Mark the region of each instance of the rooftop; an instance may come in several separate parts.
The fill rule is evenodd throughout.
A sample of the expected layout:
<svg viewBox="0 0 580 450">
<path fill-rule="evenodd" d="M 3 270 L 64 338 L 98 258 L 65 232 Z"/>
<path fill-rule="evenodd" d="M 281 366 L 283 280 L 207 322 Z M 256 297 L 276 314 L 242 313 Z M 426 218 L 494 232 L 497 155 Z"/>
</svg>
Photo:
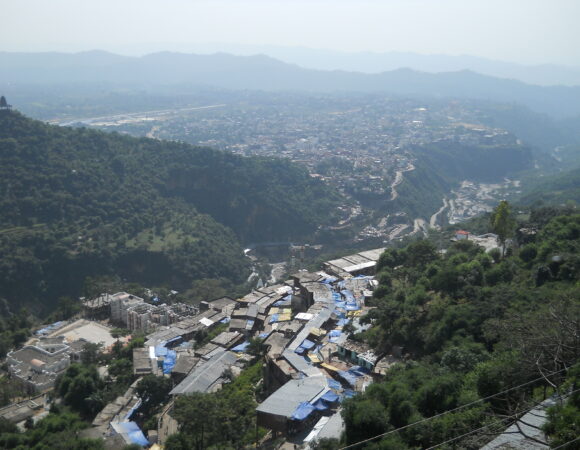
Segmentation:
<svg viewBox="0 0 580 450">
<path fill-rule="evenodd" d="M 311 402 L 328 390 L 325 377 L 311 377 L 298 380 L 290 380 L 271 395 L 255 409 L 262 413 L 282 416 L 291 418 L 297 407 L 303 402 Z"/>
<path fill-rule="evenodd" d="M 185 379 L 169 393 L 175 395 L 186 394 L 194 392 L 207 392 L 221 377 L 225 370 L 233 365 L 237 360 L 237 356 L 233 353 L 228 351 L 222 350 L 205 363 L 197 366 Z"/>
</svg>

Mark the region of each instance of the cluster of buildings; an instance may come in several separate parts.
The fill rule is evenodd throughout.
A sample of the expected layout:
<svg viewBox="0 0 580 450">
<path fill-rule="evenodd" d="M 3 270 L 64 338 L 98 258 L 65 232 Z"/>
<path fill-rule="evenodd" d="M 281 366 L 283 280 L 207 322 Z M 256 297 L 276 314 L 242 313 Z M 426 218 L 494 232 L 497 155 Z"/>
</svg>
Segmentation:
<svg viewBox="0 0 580 450">
<path fill-rule="evenodd" d="M 238 300 L 225 297 L 200 304 L 197 308 L 179 304 L 154 305 L 126 292 L 100 296 L 84 302 L 86 318 L 70 323 L 57 323 L 39 330 L 38 337 L 20 349 L 9 353 L 7 360 L 10 373 L 28 387 L 30 393 L 46 392 L 52 388 L 57 377 L 73 362 L 79 361 L 86 342 L 98 343 L 105 350 L 113 345 L 112 328 L 104 322 L 146 333 L 145 346 L 133 349 L 133 373 L 136 379 L 128 391 L 106 406 L 95 418 L 91 427 L 82 435 L 105 438 L 106 442 L 149 444 L 162 443 L 180 426 L 172 416 L 174 398 L 194 392 L 215 392 L 238 375 L 255 356 L 256 342 L 264 351 L 263 384 L 268 396 L 257 408 L 258 425 L 290 438 L 310 429 L 315 430 L 310 438 L 339 435 L 343 425 L 340 416 L 340 401 L 363 389 L 393 361 L 376 354 L 363 343 L 348 338 L 351 332 L 366 329 L 359 321 L 370 310 L 366 303 L 376 285 L 373 275 L 382 248 L 328 261 L 321 272 L 300 271 L 283 283 L 256 289 Z M 148 374 L 170 377 L 174 385 L 167 405 L 158 421 L 158 429 L 143 433 L 130 418 L 142 403 L 135 388 L 141 377 Z"/>
<path fill-rule="evenodd" d="M 112 294 L 104 294 L 94 299 L 86 300 L 83 304 L 85 316 L 94 319 L 109 319 L 115 324 L 133 331 L 150 332 L 160 326 L 168 325 L 181 320 L 185 317 L 193 316 L 199 313 L 199 307 L 182 303 L 162 304 L 148 303 L 143 298 L 124 292 Z M 153 302 L 159 302 L 155 296 Z"/>
<path fill-rule="evenodd" d="M 413 147 L 439 142 L 457 143 L 468 146 L 517 146 L 517 138 L 508 131 L 483 124 L 479 104 L 466 100 L 435 100 L 391 98 L 387 95 L 349 95 L 305 96 L 298 94 L 278 94 L 274 97 L 248 93 L 230 93 L 226 105 L 202 110 L 182 110 L 167 114 L 151 123 L 156 137 L 223 149 L 245 155 L 285 157 L 306 167 L 312 176 L 323 180 L 344 194 L 348 199 L 342 207 L 344 213 L 338 220 L 337 226 L 347 227 L 362 208 L 366 222 L 363 231 L 356 230 L 355 241 L 389 240 L 412 230 L 413 217 L 405 217 L 406 227 L 402 228 L 400 219 L 391 215 L 371 219 L 370 212 L 384 210 L 385 202 L 393 198 L 393 187 L 402 180 L 399 175 L 414 163 Z M 460 192 L 456 202 L 456 217 L 449 217 L 451 222 L 470 217 L 488 208 L 486 202 L 468 193 L 464 202 Z M 129 133 L 143 134 L 142 124 L 124 124 L 120 118 L 119 123 L 111 122 L 106 126 L 115 126 Z"/>
<path fill-rule="evenodd" d="M 169 347 L 168 352 L 176 362 L 170 374 L 176 383 L 171 393 L 172 398 L 195 392 L 214 392 L 241 370 L 250 358 L 252 339 L 258 339 L 265 350 L 263 376 L 263 387 L 269 395 L 257 408 L 257 424 L 292 439 L 300 433 L 314 429 L 305 442 L 322 437 L 339 437 L 343 425 L 340 416 L 340 402 L 362 390 L 394 362 L 393 356 L 376 355 L 366 344 L 349 339 L 350 332 L 363 330 L 370 325 L 361 325 L 360 320 L 370 309 L 366 304 L 376 284 L 372 274 L 383 248 L 327 262 L 321 272 L 300 271 L 283 283 L 258 289 L 235 301 L 221 299 L 207 303 L 208 311 L 220 318 L 226 306 L 228 315 L 219 322 L 229 326 L 204 345 L 196 348 L 190 348 L 179 322 L 149 335 L 148 349 L 139 350 L 145 370 L 149 370 L 145 357 L 148 351 L 152 359 L 158 360 L 164 351 L 158 351 L 159 346 Z M 172 400 L 159 419 L 158 439 L 161 444 L 178 429 L 178 424 L 172 416 L 173 408 Z M 184 369 L 175 371 L 180 365 L 191 370 L 184 376 Z M 211 316 L 196 317 L 198 323 Z M 215 322 L 207 324 L 209 328 L 216 326 Z"/>
</svg>

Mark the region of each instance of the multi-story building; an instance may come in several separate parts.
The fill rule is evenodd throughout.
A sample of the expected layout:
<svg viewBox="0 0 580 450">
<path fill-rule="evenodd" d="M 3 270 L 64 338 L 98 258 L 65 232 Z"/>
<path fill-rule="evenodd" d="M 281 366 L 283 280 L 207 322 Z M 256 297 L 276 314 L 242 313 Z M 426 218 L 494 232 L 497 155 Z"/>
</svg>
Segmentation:
<svg viewBox="0 0 580 450">
<path fill-rule="evenodd" d="M 9 352 L 6 359 L 11 376 L 21 382 L 29 393 L 45 392 L 53 388 L 57 377 L 69 367 L 71 362 L 79 359 L 81 346 L 72 347 L 64 343 L 64 339 L 62 338 L 42 338 L 34 345 L 27 345 L 20 349 L 15 351 Z"/>
</svg>

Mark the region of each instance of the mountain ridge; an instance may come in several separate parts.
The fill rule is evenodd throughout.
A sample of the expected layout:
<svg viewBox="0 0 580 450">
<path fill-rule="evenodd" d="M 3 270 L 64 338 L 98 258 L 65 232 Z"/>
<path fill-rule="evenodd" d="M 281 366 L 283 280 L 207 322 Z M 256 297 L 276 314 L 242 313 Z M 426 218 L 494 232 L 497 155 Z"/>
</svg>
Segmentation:
<svg viewBox="0 0 580 450">
<path fill-rule="evenodd" d="M 273 91 L 344 92 L 381 92 L 395 95 L 468 98 L 519 103 L 538 111 L 560 118 L 580 115 L 580 86 L 536 86 L 513 80 L 492 77 L 467 70 L 432 74 L 409 69 L 402 69 L 374 74 L 336 70 L 328 71 L 307 69 L 263 55 L 245 56 L 235 56 L 228 54 L 199 55 L 170 52 L 161 52 L 139 57 L 122 57 L 112 54 L 95 53 L 69 54 L 57 53 L 28 55 L 20 53 L 0 52 L 0 83 L 10 84 L 41 83 L 91 83 L 108 82 L 146 86 L 187 84 L 201 86 L 213 86 L 222 88 Z"/>
</svg>

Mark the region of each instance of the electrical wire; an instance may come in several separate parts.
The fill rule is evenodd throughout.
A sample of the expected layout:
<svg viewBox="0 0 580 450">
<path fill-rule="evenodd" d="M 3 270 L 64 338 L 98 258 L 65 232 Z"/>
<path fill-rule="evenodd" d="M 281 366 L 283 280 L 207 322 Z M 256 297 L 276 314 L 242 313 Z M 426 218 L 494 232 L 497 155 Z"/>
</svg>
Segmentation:
<svg viewBox="0 0 580 450">
<path fill-rule="evenodd" d="M 443 442 L 430 447 L 425 450 L 430 450 L 434 449 L 443 445 L 457 440 L 482 430 L 494 424 L 488 424 L 482 427 L 468 432 L 460 436 L 455 437 Z M 520 411 L 513 413 L 512 416 L 519 415 L 530 412 L 546 400 L 537 403 L 530 407 Z M 571 395 L 576 392 L 580 391 L 580 388 L 573 391 L 566 393 L 566 395 L 560 398 L 565 398 Z M 503 419 L 499 419 L 499 422 L 502 422 L 511 418 L 507 417 Z M 512 424 L 517 422 L 520 419 L 516 419 Z"/>
<path fill-rule="evenodd" d="M 346 450 L 367 442 L 392 434 L 419 424 L 424 423 L 433 419 L 441 417 L 447 414 L 452 413 L 483 402 L 490 399 L 506 393 L 520 388 L 568 370 L 569 369 L 565 368 L 560 370 L 516 386 L 497 393 L 455 408 L 420 420 L 375 436 L 340 448 L 340 450 Z"/>
<path fill-rule="evenodd" d="M 572 440 L 560 445 L 559 446 L 552 449 L 553 450 L 555 450 L 563 448 L 570 444 L 575 442 L 579 440 L 580 440 L 580 437 L 579 437 Z"/>
</svg>

